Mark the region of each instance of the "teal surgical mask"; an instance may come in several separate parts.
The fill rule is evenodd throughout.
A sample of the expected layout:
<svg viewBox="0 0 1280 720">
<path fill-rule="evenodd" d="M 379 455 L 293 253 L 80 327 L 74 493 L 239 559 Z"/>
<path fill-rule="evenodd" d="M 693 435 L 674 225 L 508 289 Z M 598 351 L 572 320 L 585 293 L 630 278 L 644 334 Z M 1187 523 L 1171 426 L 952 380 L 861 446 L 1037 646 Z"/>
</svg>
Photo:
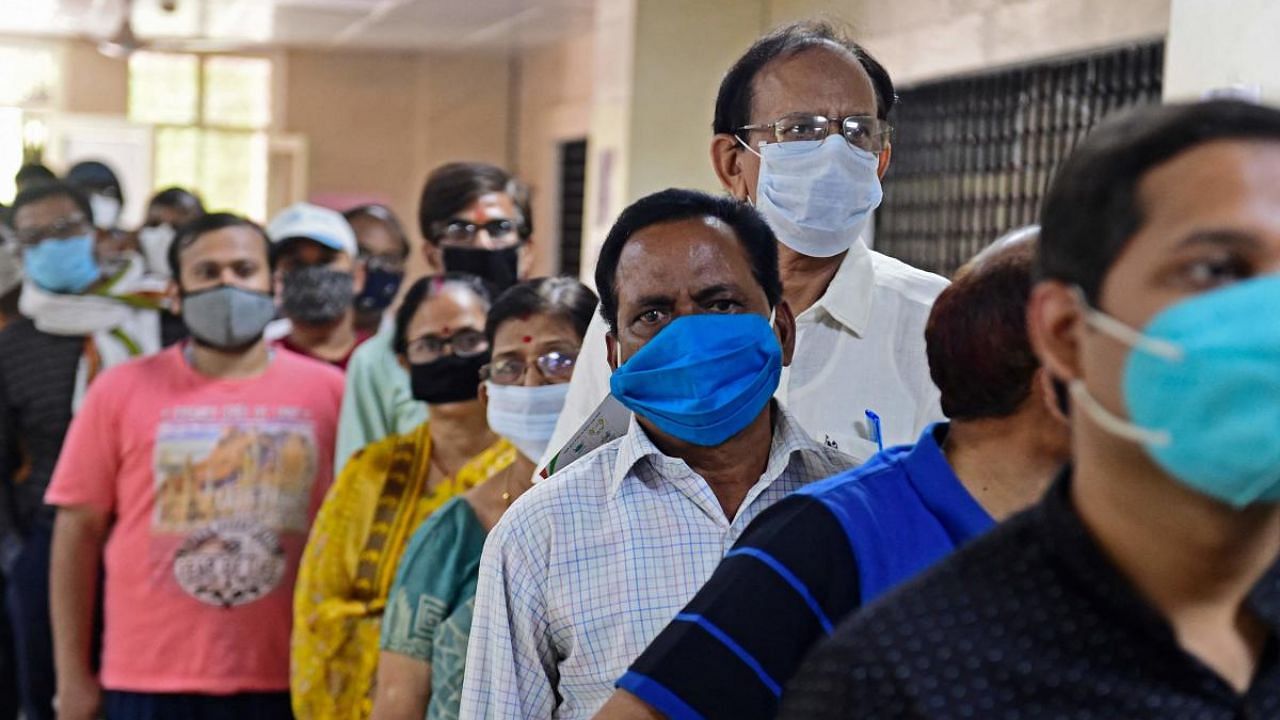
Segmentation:
<svg viewBox="0 0 1280 720">
<path fill-rule="evenodd" d="M 1141 445 L 1162 469 L 1192 489 L 1238 508 L 1261 502 L 1280 502 L 1280 347 L 1280 324 L 1260 318 L 1259 313 L 1280 305 L 1280 275 L 1267 275 L 1182 300 L 1157 314 L 1140 332 L 1089 306 L 1080 292 L 1089 326 L 1132 348 L 1123 371 L 1123 395 L 1129 419 L 1117 417 L 1091 395 L 1082 379 L 1071 382 L 1071 394 L 1077 406 L 1106 432 Z"/>
</svg>

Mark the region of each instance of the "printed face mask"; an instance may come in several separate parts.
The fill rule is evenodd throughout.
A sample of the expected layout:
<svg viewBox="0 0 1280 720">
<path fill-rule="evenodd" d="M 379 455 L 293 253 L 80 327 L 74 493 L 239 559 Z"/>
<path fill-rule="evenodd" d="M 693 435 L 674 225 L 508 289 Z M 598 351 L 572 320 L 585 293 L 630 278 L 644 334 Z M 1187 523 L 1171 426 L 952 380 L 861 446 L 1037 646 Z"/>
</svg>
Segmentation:
<svg viewBox="0 0 1280 720">
<path fill-rule="evenodd" d="M 531 387 L 496 384 L 490 381 L 486 383 L 488 398 L 487 414 L 489 427 L 496 433 L 508 439 L 528 458 L 536 462 L 543 455 L 552 436 L 558 419 L 563 409 L 570 383 L 564 383 Z"/>
<path fill-rule="evenodd" d="M 1162 469 L 1192 489 L 1236 507 L 1280 500 L 1280 361 L 1280 323 L 1259 322 L 1258 309 L 1273 308 L 1280 300 L 1280 275 L 1268 275 L 1182 300 L 1156 315 L 1140 332 L 1089 306 L 1082 292 L 1078 293 L 1091 327 L 1132 348 L 1126 361 L 1123 376 L 1123 394 L 1129 420 L 1114 415 L 1093 397 L 1081 379 L 1071 382 L 1071 397 L 1100 428 L 1118 437 L 1140 444 Z"/>
<path fill-rule="evenodd" d="M 275 305 L 272 294 L 252 291 L 229 285 L 222 285 L 210 289 L 184 294 L 181 307 L 184 324 L 198 342 L 220 349 L 233 349 L 249 345 L 260 339 L 267 325 L 275 316 Z"/>
<path fill-rule="evenodd" d="M 663 432 L 692 444 L 709 447 L 721 444 L 747 427 L 762 411 L 778 387 L 782 366 L 782 349 L 768 321 L 757 314 L 704 314 L 678 317 L 612 373 L 610 384 L 613 396 L 633 412 L 649 420 Z"/>
<path fill-rule="evenodd" d="M 52 293 L 73 294 L 81 293 L 102 276 L 102 271 L 95 257 L 93 234 L 86 234 L 64 239 L 53 238 L 44 240 L 23 250 L 23 265 L 26 276 L 39 287 Z"/>
<path fill-rule="evenodd" d="M 813 257 L 832 257 L 848 250 L 867 228 L 873 212 L 882 201 L 882 189 L 878 176 L 879 156 L 853 146 L 841 135 L 832 135 L 821 141 L 801 141 L 765 144 L 758 153 L 739 138 L 741 144 L 761 157 L 755 204 L 782 243 L 799 253 Z"/>
<path fill-rule="evenodd" d="M 284 314 L 292 321 L 311 325 L 321 325 L 334 322 L 354 306 L 354 279 L 351 273 L 336 270 L 321 266 L 304 266 L 292 270 L 284 274 L 281 302 Z"/>
<path fill-rule="evenodd" d="M 356 297 L 355 302 L 356 309 L 362 312 L 384 311 L 394 300 L 403 279 L 403 274 L 384 270 L 376 270 L 372 269 L 366 271 L 366 278 L 364 287 L 360 295 Z"/>
</svg>

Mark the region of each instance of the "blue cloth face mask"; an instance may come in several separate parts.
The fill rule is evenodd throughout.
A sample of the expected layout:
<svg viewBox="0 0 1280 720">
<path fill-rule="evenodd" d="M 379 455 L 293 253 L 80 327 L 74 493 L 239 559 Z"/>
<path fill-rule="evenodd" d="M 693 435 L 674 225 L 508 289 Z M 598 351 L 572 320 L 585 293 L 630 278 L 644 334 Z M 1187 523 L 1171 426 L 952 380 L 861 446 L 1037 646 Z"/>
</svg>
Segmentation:
<svg viewBox="0 0 1280 720">
<path fill-rule="evenodd" d="M 1194 490 L 1239 508 L 1258 502 L 1280 502 L 1280 350 L 1280 323 L 1259 321 L 1258 310 L 1280 306 L 1280 275 L 1267 275 L 1183 300 L 1158 313 L 1140 333 L 1086 304 L 1081 293 L 1090 326 L 1133 348 L 1124 367 L 1123 394 L 1130 420 L 1118 418 L 1094 399 L 1080 379 L 1071 383 L 1072 398 L 1100 427 L 1116 436 L 1141 444 L 1161 468 Z"/>
<path fill-rule="evenodd" d="M 44 240 L 23 250 L 23 266 L 25 275 L 39 287 L 51 293 L 79 294 L 100 278 L 102 273 L 94 255 L 94 236 L 88 233 L 64 239 L 52 238 Z"/>
<path fill-rule="evenodd" d="M 759 152 L 741 143 L 761 158 L 755 204 L 782 243 L 799 253 L 813 257 L 832 257 L 848 250 L 866 229 L 874 211 L 881 203 L 883 195 L 878 175 L 879 156 L 853 146 L 842 135 L 832 135 L 821 141 L 800 141 L 764 144 Z"/>
<path fill-rule="evenodd" d="M 611 392 L 624 406 L 653 423 L 660 431 L 696 446 L 718 446 L 744 429 L 758 416 L 778 388 L 782 367 L 782 349 L 768 321 L 757 314 L 704 314 L 678 317 L 611 374 Z"/>
</svg>

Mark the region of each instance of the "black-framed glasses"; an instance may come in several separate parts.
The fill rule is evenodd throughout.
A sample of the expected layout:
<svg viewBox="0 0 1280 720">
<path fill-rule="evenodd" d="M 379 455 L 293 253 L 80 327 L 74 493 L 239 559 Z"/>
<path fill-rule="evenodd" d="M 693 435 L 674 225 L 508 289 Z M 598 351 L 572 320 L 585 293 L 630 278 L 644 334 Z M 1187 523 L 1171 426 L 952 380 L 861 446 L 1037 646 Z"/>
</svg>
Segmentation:
<svg viewBox="0 0 1280 720">
<path fill-rule="evenodd" d="M 491 380 L 498 385 L 514 385 L 520 383 L 528 370 L 529 364 L 525 359 L 516 357 L 502 357 L 482 368 L 481 375 L 482 379 Z M 536 358 L 533 364 L 547 380 L 555 382 L 566 382 L 571 378 L 577 359 L 577 353 L 551 351 Z"/>
<path fill-rule="evenodd" d="M 430 363 L 450 353 L 462 357 L 474 357 L 488 351 L 489 343 L 486 335 L 481 331 L 470 329 L 462 329 L 449 336 L 425 335 L 409 342 L 406 349 L 406 357 L 411 364 Z"/>
<path fill-rule="evenodd" d="M 770 123 L 740 126 L 737 131 L 772 131 L 776 142 L 782 143 L 786 142 L 823 140 L 834 132 L 838 132 L 853 146 L 872 153 L 880 153 L 892 137 L 892 124 L 875 116 L 853 115 L 834 120 L 822 115 L 809 113 L 790 113 Z"/>
<path fill-rule="evenodd" d="M 447 244 L 458 245 L 473 245 L 479 230 L 484 230 L 493 242 L 511 244 L 518 240 L 518 226 L 514 220 L 502 218 L 479 224 L 460 219 L 449 220 L 444 226 L 440 236 L 440 241 Z"/>
<path fill-rule="evenodd" d="M 27 247 L 34 246 L 47 239 L 67 239 L 88 231 L 90 227 L 86 217 L 82 214 L 77 213 L 60 219 L 52 224 L 45 226 L 25 229 L 15 232 L 14 236 L 20 245 Z"/>
</svg>

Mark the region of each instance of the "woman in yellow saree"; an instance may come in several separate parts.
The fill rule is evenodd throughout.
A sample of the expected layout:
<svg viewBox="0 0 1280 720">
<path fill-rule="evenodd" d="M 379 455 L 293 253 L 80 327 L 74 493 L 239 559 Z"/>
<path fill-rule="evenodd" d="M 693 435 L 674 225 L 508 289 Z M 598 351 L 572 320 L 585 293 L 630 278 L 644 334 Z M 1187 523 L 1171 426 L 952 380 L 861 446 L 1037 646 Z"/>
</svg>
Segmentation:
<svg viewBox="0 0 1280 720">
<path fill-rule="evenodd" d="M 370 444 L 351 458 L 328 493 L 313 526 L 296 584 L 292 653 L 291 688 L 294 713 L 301 720 L 360 719 L 369 717 L 378 652 L 380 623 L 397 565 L 410 536 L 419 524 L 450 499 L 478 485 L 511 472 L 517 449 L 489 429 L 478 395 L 481 368 L 491 357 L 484 321 L 491 300 L 482 282 L 470 275 L 449 273 L 419 280 L 408 292 L 396 317 L 394 348 L 411 375 L 413 395 L 428 405 L 430 420 L 412 431 Z"/>
</svg>

